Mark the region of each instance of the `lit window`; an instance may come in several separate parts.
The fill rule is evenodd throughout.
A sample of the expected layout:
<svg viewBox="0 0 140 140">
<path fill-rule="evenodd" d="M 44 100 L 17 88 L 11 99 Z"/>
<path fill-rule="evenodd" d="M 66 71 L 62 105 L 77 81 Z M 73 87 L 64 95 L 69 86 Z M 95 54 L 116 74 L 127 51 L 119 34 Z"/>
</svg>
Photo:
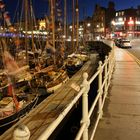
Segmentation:
<svg viewBox="0 0 140 140">
<path fill-rule="evenodd" d="M 69 28 L 72 29 L 72 26 L 70 24 Z"/>
<path fill-rule="evenodd" d="M 123 21 L 123 18 L 119 18 L 118 21 Z"/>
<path fill-rule="evenodd" d="M 116 16 L 118 16 L 118 13 L 116 13 Z"/>
<path fill-rule="evenodd" d="M 92 25 L 89 23 L 86 25 L 89 27 Z"/>
<path fill-rule="evenodd" d="M 134 25 L 134 21 L 131 19 L 132 20 L 128 21 L 128 25 Z"/>
</svg>

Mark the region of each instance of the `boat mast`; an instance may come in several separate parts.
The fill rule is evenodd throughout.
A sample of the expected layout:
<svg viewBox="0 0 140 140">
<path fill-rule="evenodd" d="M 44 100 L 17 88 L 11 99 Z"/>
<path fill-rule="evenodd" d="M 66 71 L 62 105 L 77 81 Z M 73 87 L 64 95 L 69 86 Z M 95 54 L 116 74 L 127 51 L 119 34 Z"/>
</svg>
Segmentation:
<svg viewBox="0 0 140 140">
<path fill-rule="evenodd" d="M 76 0 L 76 52 L 78 50 L 79 42 L 79 13 L 78 0 Z"/>
<path fill-rule="evenodd" d="M 28 65 L 28 44 L 27 46 L 28 42 L 27 36 L 28 26 L 27 28 L 28 24 L 28 0 L 24 0 L 25 7 L 24 11 L 25 9 L 25 42 L 26 56 L 26 62 Z"/>
<path fill-rule="evenodd" d="M 55 0 L 51 0 L 51 11 L 52 25 L 52 36 L 53 46 L 54 51 L 55 49 Z M 55 53 L 53 57 L 54 64 L 56 64 L 55 55 Z"/>
<path fill-rule="evenodd" d="M 74 21 L 75 16 L 75 12 L 74 1 L 76 0 L 73 0 L 72 3 L 72 52 L 76 51 L 75 50 L 74 45 L 74 23 L 75 19 Z"/>
<path fill-rule="evenodd" d="M 33 28 L 34 30 L 33 25 L 33 20 L 32 19 L 34 19 L 33 10 L 32 1 L 30 0 L 30 8 L 31 12 L 30 10 L 31 14 L 31 35 L 32 46 L 32 50 L 35 55 L 35 44 L 34 39 Z"/>
<path fill-rule="evenodd" d="M 66 25 L 67 23 L 66 18 L 67 6 L 66 8 L 67 4 L 67 0 L 64 0 L 64 46 L 66 49 L 66 38 L 67 38 Z"/>
</svg>

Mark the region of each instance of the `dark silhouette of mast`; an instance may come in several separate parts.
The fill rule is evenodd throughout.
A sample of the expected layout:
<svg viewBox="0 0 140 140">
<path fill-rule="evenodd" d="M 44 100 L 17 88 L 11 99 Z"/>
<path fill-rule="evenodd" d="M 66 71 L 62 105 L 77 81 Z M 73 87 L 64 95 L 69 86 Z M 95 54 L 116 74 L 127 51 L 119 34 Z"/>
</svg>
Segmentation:
<svg viewBox="0 0 140 140">
<path fill-rule="evenodd" d="M 28 64 L 29 63 L 28 56 L 28 40 L 27 35 L 28 37 L 27 33 L 28 29 L 28 0 L 24 0 L 25 7 L 24 11 L 25 9 L 25 42 L 26 56 L 26 63 Z"/>
<path fill-rule="evenodd" d="M 64 0 L 64 46 L 66 49 L 66 44 L 67 32 L 66 33 L 67 20 L 66 21 L 67 17 L 67 0 Z"/>
<path fill-rule="evenodd" d="M 52 26 L 52 35 L 53 47 L 55 51 L 55 0 L 51 0 L 51 12 Z M 56 64 L 55 55 L 55 53 L 53 57 L 54 64 Z"/>
<path fill-rule="evenodd" d="M 76 52 L 78 50 L 79 44 L 79 13 L 78 0 L 76 0 L 76 10 L 75 8 L 76 12 Z"/>
<path fill-rule="evenodd" d="M 76 0 L 73 0 L 72 3 L 72 54 L 75 50 L 74 43 L 74 35 L 75 23 L 74 25 L 75 21 L 74 18 L 75 20 L 75 6 L 73 5 L 75 5 L 74 1 Z"/>
</svg>

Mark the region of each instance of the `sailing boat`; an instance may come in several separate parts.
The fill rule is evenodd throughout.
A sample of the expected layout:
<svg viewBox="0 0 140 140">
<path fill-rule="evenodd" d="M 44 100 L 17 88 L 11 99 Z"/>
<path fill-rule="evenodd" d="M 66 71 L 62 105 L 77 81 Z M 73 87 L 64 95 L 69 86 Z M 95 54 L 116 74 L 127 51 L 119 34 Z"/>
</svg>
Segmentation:
<svg viewBox="0 0 140 140">
<path fill-rule="evenodd" d="M 59 53 L 58 53 L 59 51 L 63 53 L 62 45 L 60 42 L 57 44 L 56 41 L 55 20 L 56 19 L 55 12 L 55 8 L 57 3 L 55 3 L 55 0 L 51 0 L 50 2 L 51 14 L 51 21 L 48 21 L 46 22 L 51 24 L 51 28 L 49 29 L 51 33 L 50 32 L 50 37 L 47 37 L 46 46 L 47 51 L 49 49 L 51 53 L 50 54 L 52 61 L 51 65 L 48 66 L 44 68 L 40 68 L 36 73 L 35 71 L 32 81 L 32 85 L 35 85 L 39 91 L 41 95 L 44 95 L 52 93 L 56 91 L 62 84 L 66 82 L 69 78 L 66 71 L 65 70 L 62 62 L 63 62 L 62 57 L 64 56 L 62 54 L 58 55 Z M 58 49 L 56 46 L 58 44 L 60 48 Z M 56 52 L 57 50 L 57 54 L 56 56 Z M 49 18 L 46 19 L 49 20 Z M 50 38 L 50 40 L 47 39 Z M 61 59 L 62 61 L 60 61 Z"/>
<path fill-rule="evenodd" d="M 4 70 L 1 74 L 1 80 L 3 84 L 0 88 L 0 111 L 0 128 L 16 121 L 21 117 L 25 115 L 28 112 L 36 105 L 38 98 L 36 91 L 34 91 L 30 85 L 30 80 L 31 78 L 29 72 L 27 71 L 27 67 L 18 67 L 17 63 L 14 60 L 8 51 L 4 50 L 3 54 Z"/>
<path fill-rule="evenodd" d="M 79 15 L 78 0 L 76 0 L 76 7 L 75 5 L 75 1 L 73 0 L 72 3 L 72 38 L 71 36 L 72 40 L 71 39 L 72 43 L 72 52 L 69 56 L 68 54 L 68 57 L 66 61 L 66 67 L 69 74 L 72 75 L 76 73 L 83 65 L 89 58 L 86 54 L 82 54 L 80 50 L 79 49 Z M 76 18 L 76 35 L 75 34 L 75 16 Z M 75 36 L 76 36 L 76 45 L 75 44 L 74 40 Z M 76 16 L 75 15 L 76 12 Z"/>
<path fill-rule="evenodd" d="M 5 126 L 15 122 L 25 115 L 28 112 L 33 108 L 34 108 L 38 100 L 38 95 L 36 91 L 32 89 L 32 88 L 30 85 L 31 76 L 28 70 L 29 66 L 19 67 L 15 60 L 8 51 L 5 39 L 0 39 L 0 43 L 1 53 L 3 64 L 3 71 L 1 68 L 0 79 L 1 83 L 0 88 L 0 128 L 2 128 Z M 10 20 L 9 16 L 5 15 L 8 13 L 5 13 L 5 6 L 0 6 L 3 16 L 9 30 L 10 30 L 13 28 L 11 23 Z M 1 0 L 1 2 L 0 5 L 4 5 Z"/>
</svg>

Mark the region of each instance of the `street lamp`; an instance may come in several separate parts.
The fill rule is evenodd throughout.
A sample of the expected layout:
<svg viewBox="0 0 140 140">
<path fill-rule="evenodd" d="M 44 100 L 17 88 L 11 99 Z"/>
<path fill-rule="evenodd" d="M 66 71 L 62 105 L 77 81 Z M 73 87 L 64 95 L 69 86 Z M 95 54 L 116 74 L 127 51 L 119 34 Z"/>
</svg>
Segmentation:
<svg viewBox="0 0 140 140">
<path fill-rule="evenodd" d="M 90 27 L 92 25 L 89 23 L 88 22 L 87 27 Z"/>
</svg>

